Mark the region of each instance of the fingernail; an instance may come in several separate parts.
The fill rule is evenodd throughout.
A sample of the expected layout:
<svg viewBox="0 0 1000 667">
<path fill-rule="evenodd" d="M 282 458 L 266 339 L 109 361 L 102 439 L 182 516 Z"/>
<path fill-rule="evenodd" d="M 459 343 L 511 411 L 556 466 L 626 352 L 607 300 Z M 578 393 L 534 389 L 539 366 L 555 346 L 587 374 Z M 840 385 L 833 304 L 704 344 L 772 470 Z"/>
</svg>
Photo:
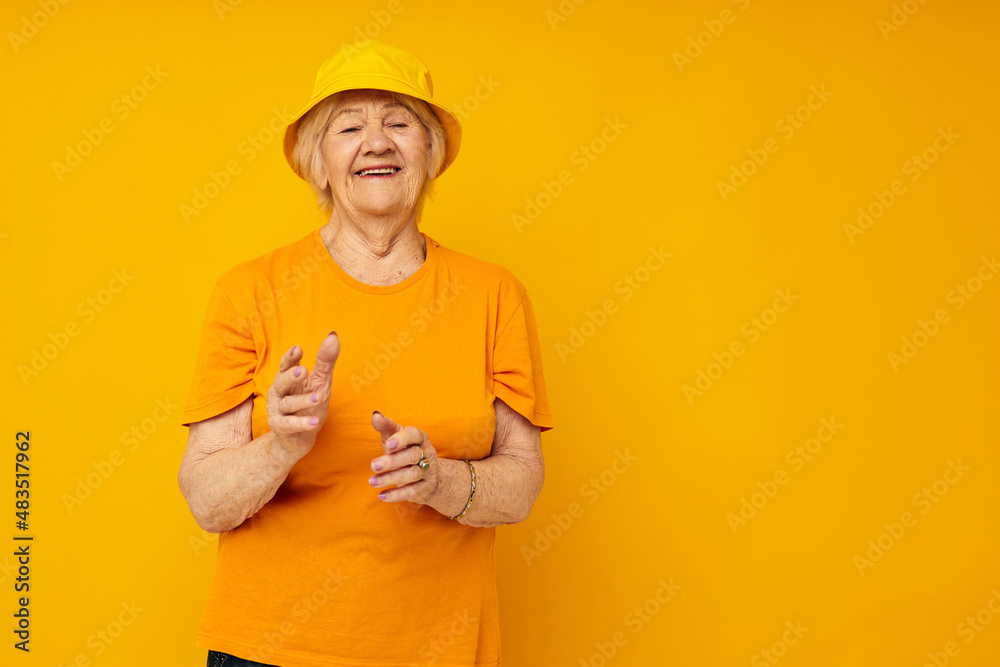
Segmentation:
<svg viewBox="0 0 1000 667">
<path fill-rule="evenodd" d="M 317 424 L 319 420 L 318 419 L 317 417 L 312 417 L 310 420 L 310 424 L 315 425 Z"/>
<path fill-rule="evenodd" d="M 382 500 L 385 500 L 387 496 L 387 492 L 383 492 L 378 494 L 378 498 Z"/>
<path fill-rule="evenodd" d="M 388 442 L 388 448 L 391 449 L 395 449 L 398 445 L 398 441 L 394 439 Z"/>
<path fill-rule="evenodd" d="M 378 462 L 374 462 L 372 465 L 373 470 L 378 471 L 382 470 L 382 465 Z"/>
<path fill-rule="evenodd" d="M 377 476 L 373 476 L 369 478 L 369 484 L 375 486 L 377 482 Z"/>
<path fill-rule="evenodd" d="M 381 416 L 382 416 L 382 412 L 381 414 L 380 412 L 376 410 L 372 413 L 373 415 L 377 414 Z"/>
<path fill-rule="evenodd" d="M 301 371 L 301 367 L 296 367 L 293 372 L 294 377 L 298 377 L 299 376 Z"/>
<path fill-rule="evenodd" d="M 337 336 L 336 331 L 331 331 L 329 335 L 328 333 L 328 336 L 332 335 Z"/>
<path fill-rule="evenodd" d="M 313 402 L 317 402 L 318 400 L 318 395 L 319 394 L 316 393 L 312 394 L 311 398 Z"/>
</svg>

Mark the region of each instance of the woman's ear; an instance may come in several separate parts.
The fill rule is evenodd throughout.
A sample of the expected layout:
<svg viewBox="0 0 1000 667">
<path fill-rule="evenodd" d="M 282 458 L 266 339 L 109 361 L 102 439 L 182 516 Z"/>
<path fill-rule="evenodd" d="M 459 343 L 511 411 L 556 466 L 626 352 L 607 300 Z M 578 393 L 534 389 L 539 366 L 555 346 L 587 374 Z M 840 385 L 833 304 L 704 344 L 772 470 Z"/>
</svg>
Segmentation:
<svg viewBox="0 0 1000 667">
<path fill-rule="evenodd" d="M 313 164 L 318 166 L 318 178 L 319 186 L 321 191 L 325 190 L 330 186 L 323 149 L 322 142 L 315 149 L 316 152 L 313 158 Z"/>
<path fill-rule="evenodd" d="M 434 180 L 438 174 L 432 173 L 433 164 L 432 166 L 431 160 L 427 160 L 426 178 L 430 180 Z M 427 150 L 426 155 L 429 156 L 433 154 L 433 142 L 430 137 L 430 133 L 428 131 L 428 135 Z"/>
<path fill-rule="evenodd" d="M 438 174 L 433 172 L 434 166 L 431 160 L 428 160 L 426 167 L 426 178 L 432 181 L 436 178 Z"/>
</svg>

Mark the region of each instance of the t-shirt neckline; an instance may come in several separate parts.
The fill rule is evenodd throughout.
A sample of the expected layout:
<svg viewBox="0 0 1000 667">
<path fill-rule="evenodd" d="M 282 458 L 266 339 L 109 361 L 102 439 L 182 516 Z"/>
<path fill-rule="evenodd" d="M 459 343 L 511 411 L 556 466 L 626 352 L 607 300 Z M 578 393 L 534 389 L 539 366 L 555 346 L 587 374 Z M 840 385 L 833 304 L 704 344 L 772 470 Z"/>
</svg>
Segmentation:
<svg viewBox="0 0 1000 667">
<path fill-rule="evenodd" d="M 391 285 L 371 285 L 358 280 L 349 274 L 336 262 L 323 241 L 321 227 L 315 229 L 312 235 L 325 257 L 325 261 L 337 277 L 349 287 L 363 293 L 378 295 L 393 294 L 406 289 L 424 277 L 431 269 L 436 260 L 435 241 L 421 230 L 420 232 L 425 241 L 426 253 L 425 259 L 421 266 L 412 274 L 402 281 Z"/>
</svg>

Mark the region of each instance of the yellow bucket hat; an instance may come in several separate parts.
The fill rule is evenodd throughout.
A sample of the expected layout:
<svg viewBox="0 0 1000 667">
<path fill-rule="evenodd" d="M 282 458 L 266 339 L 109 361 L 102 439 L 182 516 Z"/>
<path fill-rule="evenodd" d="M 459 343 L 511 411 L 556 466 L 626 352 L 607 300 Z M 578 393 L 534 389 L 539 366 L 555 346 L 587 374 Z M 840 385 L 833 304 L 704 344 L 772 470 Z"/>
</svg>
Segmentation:
<svg viewBox="0 0 1000 667">
<path fill-rule="evenodd" d="M 298 134 L 299 122 L 304 115 L 324 99 L 340 91 L 356 89 L 376 89 L 406 94 L 429 103 L 442 125 L 446 136 L 445 158 L 438 176 L 455 160 L 460 146 L 462 131 L 458 118 L 442 104 L 434 100 L 432 79 L 427 65 L 414 55 L 374 39 L 369 39 L 346 45 L 324 63 L 317 73 L 311 99 L 286 127 L 284 138 L 284 153 L 289 164 L 300 178 L 306 179 L 294 166 L 293 156 Z"/>
</svg>

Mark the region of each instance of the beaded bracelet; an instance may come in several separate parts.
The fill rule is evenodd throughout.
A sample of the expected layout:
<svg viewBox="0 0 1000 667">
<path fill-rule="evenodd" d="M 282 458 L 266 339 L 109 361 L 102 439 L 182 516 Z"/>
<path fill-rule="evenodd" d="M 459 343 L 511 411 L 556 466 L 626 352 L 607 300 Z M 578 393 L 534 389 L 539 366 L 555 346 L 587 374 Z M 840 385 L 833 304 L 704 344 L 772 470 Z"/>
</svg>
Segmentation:
<svg viewBox="0 0 1000 667">
<path fill-rule="evenodd" d="M 471 493 L 464 509 L 460 514 L 447 518 L 454 520 L 456 520 L 464 516 L 469 510 L 472 504 L 476 489 L 476 475 L 474 467 L 469 460 L 463 459 L 469 467 L 471 472 Z"/>
</svg>

